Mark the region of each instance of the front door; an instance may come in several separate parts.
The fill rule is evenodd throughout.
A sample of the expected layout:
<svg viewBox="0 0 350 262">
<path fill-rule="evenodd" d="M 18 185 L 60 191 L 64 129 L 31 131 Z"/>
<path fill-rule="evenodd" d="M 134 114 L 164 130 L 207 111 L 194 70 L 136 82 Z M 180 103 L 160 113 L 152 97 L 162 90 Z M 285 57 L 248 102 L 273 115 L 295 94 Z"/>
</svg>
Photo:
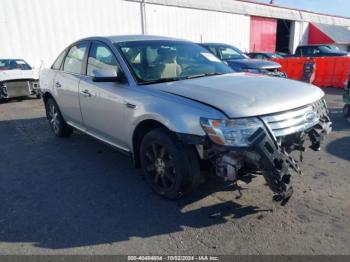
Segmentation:
<svg viewBox="0 0 350 262">
<path fill-rule="evenodd" d="M 109 47 L 102 43 L 103 42 L 94 41 L 91 46 L 87 61 L 86 72 L 86 76 L 81 79 L 79 87 L 79 95 L 81 108 L 84 124 L 87 129 L 91 134 L 95 135 L 124 149 L 126 149 L 126 141 L 124 113 L 125 113 L 124 94 L 128 88 L 126 84 L 114 82 L 92 82 L 93 70 L 113 70 L 117 71 L 119 66 L 115 56 L 109 48 Z"/>
</svg>

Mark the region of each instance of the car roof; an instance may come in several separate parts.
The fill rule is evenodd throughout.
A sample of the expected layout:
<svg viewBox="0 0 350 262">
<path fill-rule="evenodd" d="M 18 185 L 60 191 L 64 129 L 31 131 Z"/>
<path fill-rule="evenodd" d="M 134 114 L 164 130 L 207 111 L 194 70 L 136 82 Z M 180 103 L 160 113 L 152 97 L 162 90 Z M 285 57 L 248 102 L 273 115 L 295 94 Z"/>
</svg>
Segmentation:
<svg viewBox="0 0 350 262">
<path fill-rule="evenodd" d="M 17 60 L 26 61 L 24 59 L 20 58 L 12 58 L 0 57 L 0 60 Z"/>
<path fill-rule="evenodd" d="M 222 43 L 207 42 L 203 42 L 205 43 L 198 43 L 201 45 L 205 45 L 220 46 L 233 46 L 233 45 Z"/>
<path fill-rule="evenodd" d="M 86 40 L 100 40 L 102 39 L 111 41 L 113 43 L 127 42 L 138 41 L 143 41 L 160 40 L 179 41 L 188 41 L 186 40 L 169 37 L 152 35 L 144 35 L 138 34 L 140 35 L 124 35 L 104 36 L 100 36 L 90 37 L 79 40 L 79 41 Z"/>
<path fill-rule="evenodd" d="M 307 45 L 299 45 L 299 47 L 310 47 L 325 46 L 331 46 L 335 44 L 309 44 Z"/>
</svg>

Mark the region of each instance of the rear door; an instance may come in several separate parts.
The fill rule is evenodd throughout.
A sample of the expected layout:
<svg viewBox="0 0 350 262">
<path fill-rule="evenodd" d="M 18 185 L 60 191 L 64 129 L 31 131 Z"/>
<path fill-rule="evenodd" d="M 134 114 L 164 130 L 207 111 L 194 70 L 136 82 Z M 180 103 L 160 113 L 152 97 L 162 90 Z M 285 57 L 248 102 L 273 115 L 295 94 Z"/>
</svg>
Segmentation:
<svg viewBox="0 0 350 262">
<path fill-rule="evenodd" d="M 123 149 L 127 150 L 126 146 L 125 119 L 125 109 L 124 96 L 127 91 L 128 93 L 128 85 L 124 83 L 112 82 L 95 82 L 92 80 L 93 76 L 93 70 L 118 70 L 119 64 L 115 56 L 109 47 L 100 41 L 93 41 L 88 55 L 86 69 L 86 75 L 81 79 L 79 88 L 80 92 L 79 94 L 80 98 L 81 110 L 85 127 L 87 128 L 88 132 L 107 142 L 109 142 Z"/>
<path fill-rule="evenodd" d="M 62 114 L 65 120 L 72 123 L 76 126 L 82 128 L 82 117 L 80 109 L 79 98 L 79 83 L 82 77 L 83 62 L 85 57 L 87 53 L 89 42 L 85 41 L 78 43 L 74 45 L 69 49 L 65 58 L 62 66 L 62 70 L 58 71 L 55 78 L 54 83 L 54 88 L 57 94 L 56 99 Z"/>
</svg>

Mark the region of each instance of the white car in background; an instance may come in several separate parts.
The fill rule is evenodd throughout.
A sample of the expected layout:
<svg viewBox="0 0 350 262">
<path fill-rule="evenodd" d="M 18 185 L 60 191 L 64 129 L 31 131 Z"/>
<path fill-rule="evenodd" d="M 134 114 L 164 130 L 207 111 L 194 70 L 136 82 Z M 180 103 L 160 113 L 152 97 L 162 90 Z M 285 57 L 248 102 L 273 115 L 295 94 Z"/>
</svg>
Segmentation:
<svg viewBox="0 0 350 262">
<path fill-rule="evenodd" d="M 3 99 L 18 97 L 23 97 L 33 95 L 40 99 L 40 92 L 38 78 L 38 72 L 32 69 L 32 67 L 22 59 L 0 59 L 0 100 Z"/>
</svg>

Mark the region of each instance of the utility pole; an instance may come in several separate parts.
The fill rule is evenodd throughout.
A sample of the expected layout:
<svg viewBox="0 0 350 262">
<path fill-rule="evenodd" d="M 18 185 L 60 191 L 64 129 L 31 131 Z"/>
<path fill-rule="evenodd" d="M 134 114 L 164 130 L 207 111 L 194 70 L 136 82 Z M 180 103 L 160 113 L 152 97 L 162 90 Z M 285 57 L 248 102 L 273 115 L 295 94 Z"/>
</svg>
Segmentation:
<svg viewBox="0 0 350 262">
<path fill-rule="evenodd" d="M 140 6 L 141 20 L 141 25 L 142 35 L 147 34 L 147 28 L 146 19 L 146 15 L 145 0 L 143 0 L 140 2 Z"/>
<path fill-rule="evenodd" d="M 270 4 L 273 5 L 274 4 L 274 0 L 270 0 Z"/>
</svg>

